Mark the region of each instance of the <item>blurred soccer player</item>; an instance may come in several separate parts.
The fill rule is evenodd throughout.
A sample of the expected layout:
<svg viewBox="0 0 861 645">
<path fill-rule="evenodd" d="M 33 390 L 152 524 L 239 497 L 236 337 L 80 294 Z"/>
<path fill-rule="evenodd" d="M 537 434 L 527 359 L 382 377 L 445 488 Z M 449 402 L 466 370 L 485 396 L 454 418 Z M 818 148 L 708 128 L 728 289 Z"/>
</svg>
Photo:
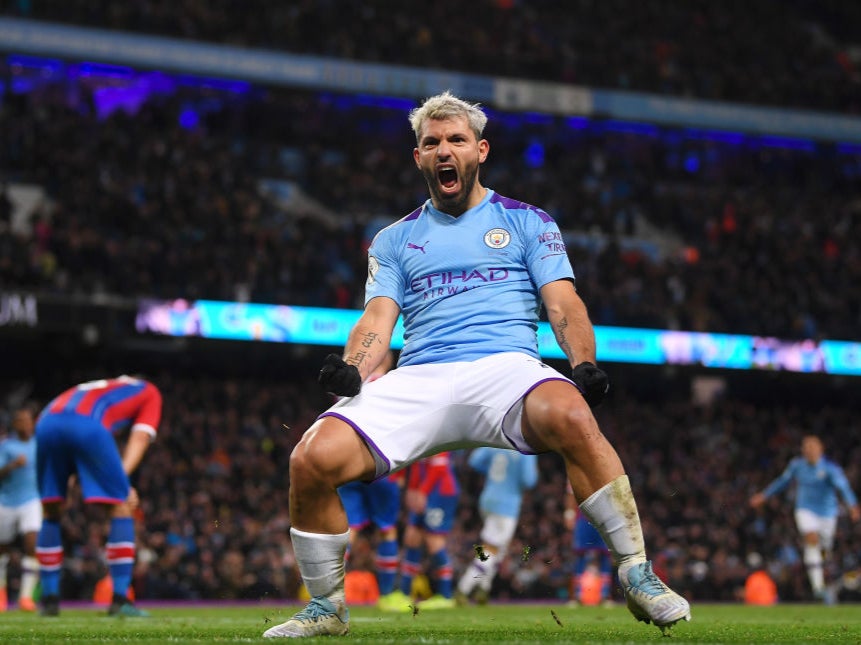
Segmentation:
<svg viewBox="0 0 861 645">
<path fill-rule="evenodd" d="M 486 476 L 485 483 L 479 498 L 479 509 L 484 521 L 480 536 L 481 546 L 471 564 L 462 575 L 457 586 L 457 599 L 462 605 L 473 593 L 478 604 L 486 603 L 500 562 L 506 553 L 517 526 L 524 492 L 534 487 L 538 480 L 537 457 L 510 450 L 482 447 L 471 452 L 468 462 L 470 467 Z"/>
<path fill-rule="evenodd" d="M 392 475 L 370 483 L 352 482 L 339 487 L 338 491 L 347 514 L 350 531 L 350 546 L 354 543 L 356 534 L 371 526 L 376 527 L 377 531 L 375 538 L 376 547 L 375 572 L 380 595 L 379 606 L 386 610 L 393 602 L 397 603 L 402 600 L 400 591 L 395 589 L 399 560 L 399 549 L 397 527 L 401 505 L 401 486 L 397 477 Z"/>
<path fill-rule="evenodd" d="M 571 600 L 572 604 L 590 604 L 590 600 L 584 597 L 584 580 L 590 566 L 597 571 L 599 578 L 599 592 L 591 604 L 610 603 L 612 572 L 612 561 L 610 552 L 597 530 L 593 527 L 584 514 L 578 512 L 574 495 L 569 485 L 566 496 L 566 508 L 564 515 L 566 528 L 572 531 L 572 545 L 575 557 L 572 585 Z"/>
<path fill-rule="evenodd" d="M 454 607 L 452 582 L 453 571 L 447 547 L 447 538 L 453 527 L 458 502 L 459 490 L 448 453 L 444 452 L 432 457 L 418 461 L 410 467 L 406 493 L 406 506 L 410 513 L 404 535 L 404 556 L 401 565 L 400 590 L 405 597 L 410 597 L 413 580 L 422 570 L 422 563 L 426 551 L 431 564 L 430 576 L 434 592 L 431 597 L 419 603 L 420 609 L 443 609 Z"/>
<path fill-rule="evenodd" d="M 291 534 L 299 568 L 312 597 L 309 605 L 289 620 L 264 632 L 268 638 L 347 633 L 350 618 L 343 597 L 344 555 L 348 537 L 346 517 L 336 487 L 352 480 L 368 481 L 444 450 L 485 445 L 531 453 L 554 451 L 561 455 L 581 508 L 612 550 L 632 614 L 665 628 L 690 615 L 689 604 L 660 581 L 647 560 L 635 500 L 619 456 L 600 431 L 589 407 L 601 402 L 608 388 L 607 375 L 595 365 L 595 338 L 586 308 L 575 289 L 573 271 L 559 227 L 545 211 L 495 193 L 478 182 L 479 166 L 488 158 L 490 143 L 481 136 L 488 118 L 481 109 L 445 92 L 427 100 L 409 116 L 417 140 L 412 159 L 425 178 L 431 197 L 420 208 L 377 234 L 370 247 L 364 311 L 351 331 L 342 357 L 327 355 L 319 382 L 330 392 L 347 397 L 319 417 L 292 452 L 290 466 Z M 570 378 L 540 362 L 536 331 L 542 301 L 559 344 L 572 368 Z M 400 313 L 404 323 L 404 346 L 397 366 L 383 381 L 361 385 L 387 351 Z"/>
<path fill-rule="evenodd" d="M 153 384 L 138 378 L 121 376 L 117 378 L 87 382 L 66 390 L 47 405 L 36 423 L 38 481 L 45 518 L 38 537 L 37 550 L 41 573 L 43 615 L 54 616 L 59 614 L 60 574 L 63 563 L 63 550 L 60 519 L 70 477 L 77 476 L 84 502 L 110 509 L 111 525 L 106 547 L 108 568 L 113 584 L 113 598 L 109 611 L 110 616 L 141 617 L 149 615 L 134 606 L 127 597 L 135 558 L 135 529 L 132 514 L 138 503 L 137 493 L 130 485 L 129 476 L 137 468 L 156 433 L 162 410 L 162 395 Z M 130 429 L 122 457 L 118 451 L 114 434 Z"/>
<path fill-rule="evenodd" d="M 39 566 L 36 557 L 36 542 L 42 519 L 42 511 L 36 477 L 36 442 L 33 438 L 34 430 L 34 410 L 28 406 L 21 406 L 14 413 L 11 426 L 14 434 L 0 442 L 0 611 L 6 611 L 8 605 L 7 582 L 7 569 L 9 558 L 9 550 L 16 537 L 20 535 L 23 541 L 22 573 L 17 607 L 25 611 L 36 611 L 33 595 L 38 577 Z"/>
<path fill-rule="evenodd" d="M 851 520 L 856 523 L 861 517 L 858 501 L 841 467 L 824 457 L 824 447 L 820 437 L 808 435 L 802 438 L 801 456 L 793 458 L 780 476 L 773 481 L 762 491 L 752 496 L 750 500 L 751 507 L 758 508 L 771 496 L 784 490 L 794 481 L 796 485 L 795 502 L 795 521 L 804 542 L 803 558 L 814 597 L 821 600 L 827 600 L 824 567 L 833 546 L 839 510 L 838 493 L 848 507 Z"/>
</svg>

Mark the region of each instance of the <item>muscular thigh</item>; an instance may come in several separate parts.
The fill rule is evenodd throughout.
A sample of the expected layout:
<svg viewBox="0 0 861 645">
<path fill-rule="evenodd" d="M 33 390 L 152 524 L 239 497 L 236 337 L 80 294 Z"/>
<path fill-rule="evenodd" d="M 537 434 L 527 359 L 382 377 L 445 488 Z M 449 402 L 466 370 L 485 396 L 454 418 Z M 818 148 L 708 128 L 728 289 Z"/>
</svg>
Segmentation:
<svg viewBox="0 0 861 645">
<path fill-rule="evenodd" d="M 529 392 L 525 399 L 522 423 L 522 431 L 525 439 L 535 452 L 560 451 L 569 442 L 576 439 L 581 432 L 590 432 L 601 433 L 587 403 L 574 384 L 569 381 L 555 380 L 542 383 Z M 581 431 L 575 434 L 574 429 Z"/>
</svg>

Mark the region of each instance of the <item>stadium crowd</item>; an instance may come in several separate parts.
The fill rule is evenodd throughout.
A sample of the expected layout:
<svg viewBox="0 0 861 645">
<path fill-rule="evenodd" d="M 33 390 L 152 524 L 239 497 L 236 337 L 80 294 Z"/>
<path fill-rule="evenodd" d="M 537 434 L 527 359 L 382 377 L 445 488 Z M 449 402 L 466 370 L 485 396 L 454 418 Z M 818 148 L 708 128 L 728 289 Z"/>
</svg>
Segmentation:
<svg viewBox="0 0 861 645">
<path fill-rule="evenodd" d="M 56 293 L 227 299 L 338 307 L 360 306 L 368 243 L 375 230 L 416 208 L 427 192 L 411 161 L 405 105 L 305 91 L 180 89 L 153 94 L 139 106 L 109 111 L 96 83 L 45 80 L 30 91 L 8 91 L 0 97 L 0 287 Z M 790 144 L 583 120 L 497 114 L 488 129 L 492 152 L 484 173 L 485 184 L 548 210 L 564 230 L 583 297 L 595 323 L 799 337 L 855 338 L 861 318 L 861 246 L 859 185 L 861 152 L 828 144 Z M 373 2 L 331 10 L 330 2 L 301 2 L 259 13 L 238 2 L 1 2 L 2 13 L 377 62 L 396 59 L 408 64 L 671 94 L 858 113 L 859 78 L 847 49 L 858 10 L 851 2 L 753 2 L 740 11 L 725 3 L 580 3 L 514 2 L 461 3 L 456 17 L 470 29 L 430 29 L 451 4 L 408 7 Z M 142 497 L 141 530 L 135 588 L 140 598 L 234 598 L 295 597 L 299 583 L 289 539 L 285 480 L 290 449 L 328 401 L 309 375 L 287 383 L 234 378 L 187 378 L 164 372 L 154 379 L 166 394 L 163 426 L 135 481 Z M 790 509 L 774 501 L 763 516 L 747 509 L 747 498 L 780 471 L 806 432 L 819 432 L 856 487 L 860 483 L 857 409 L 749 402 L 732 396 L 707 405 L 619 396 L 601 407 L 598 416 L 632 474 L 652 558 L 675 588 L 698 600 L 734 600 L 747 572 L 746 555 L 762 553 L 785 601 L 808 597 Z M 570 537 L 562 527 L 563 473 L 552 457 L 542 457 L 542 481 L 527 497 L 517 537 L 495 583 L 495 596 L 511 598 L 565 598 L 571 566 Z M 69 543 L 65 595 L 86 597 L 104 572 L 99 534 L 85 535 L 80 510 L 63 520 Z M 457 456 L 464 492 L 451 550 L 459 572 L 473 555 L 480 523 L 474 511 L 478 484 Z M 11 184 L 39 185 L 48 197 L 25 223 L 14 221 Z M 843 571 L 859 570 L 861 534 L 841 523 L 836 560 Z M 270 180 L 289 182 L 290 194 L 272 193 Z M 373 46 L 357 47 L 354 33 L 363 28 Z M 0 73 L 9 82 L 14 72 L 3 62 Z M 295 199 L 297 188 L 312 201 Z"/>
<path fill-rule="evenodd" d="M 214 97 L 203 90 L 181 89 L 170 95 L 153 94 L 133 115 L 121 109 L 99 119 L 97 93 L 72 81 L 3 97 L 0 119 L 0 284 L 60 293 L 74 292 L 253 301 L 358 308 L 363 291 L 367 245 L 377 229 L 410 212 L 427 197 L 408 155 L 413 146 L 404 109 L 335 95 L 297 92 L 229 93 Z M 861 322 L 861 236 L 858 206 L 861 153 L 823 144 L 797 148 L 771 146 L 758 140 L 724 141 L 675 130 L 617 128 L 609 123 L 497 114 L 488 129 L 492 152 L 483 174 L 487 185 L 549 211 L 565 232 L 581 292 L 598 324 L 778 335 L 789 338 L 852 338 Z M 11 208 L 7 186 L 11 182 L 42 186 L 48 198 L 25 227 L 10 227 Z M 292 181 L 288 198 L 266 188 Z M 191 110 L 200 121 L 190 125 L 183 119 Z"/>
<path fill-rule="evenodd" d="M 744 4 L 663 0 L 635 3 L 618 0 L 559 2 L 548 0 L 484 0 L 480 2 L 408 4 L 377 0 L 350 5 L 320 0 L 263 5 L 250 11 L 248 3 L 236 0 L 146 0 L 118 3 L 107 0 L 68 0 L 64 2 L 2 0 L 0 11 L 9 15 L 190 39 L 381 63 L 396 62 L 411 66 L 570 83 L 593 87 L 643 91 L 679 96 L 828 110 L 857 114 L 861 109 L 861 62 L 857 53 L 857 33 L 851 30 L 861 19 L 856 2 L 755 0 Z"/>
<path fill-rule="evenodd" d="M 138 599 L 231 599 L 296 598 L 300 584 L 290 543 L 285 480 L 290 450 L 328 400 L 312 377 L 277 383 L 227 377 L 191 378 L 162 373 L 155 379 L 165 395 L 164 416 L 158 436 L 134 480 L 141 499 L 137 562 L 134 586 Z M 597 413 L 607 436 L 618 446 L 639 501 L 648 550 L 658 571 L 678 589 L 696 600 L 737 601 L 749 570 L 747 555 L 761 553 L 784 601 L 809 598 L 790 501 L 775 500 L 761 513 L 748 508 L 748 497 L 779 473 L 797 452 L 801 436 L 814 431 L 824 438 L 829 455 L 843 465 L 856 490 L 861 479 L 858 410 L 834 405 L 824 408 L 757 402 L 732 394 L 701 405 L 681 396 L 655 403 L 642 393 L 627 391 L 612 398 Z M 539 486 L 527 493 L 515 538 L 494 582 L 493 598 L 567 600 L 573 560 L 570 535 L 563 523 L 565 482 L 561 463 L 555 456 L 541 456 Z M 67 542 L 64 597 L 90 599 L 96 582 L 105 575 L 101 534 L 75 504 L 62 522 Z M 462 491 L 449 547 L 456 573 L 464 570 L 475 553 L 481 522 L 476 510 L 481 481 L 466 465 L 466 452 L 454 453 Z M 861 529 L 840 518 L 832 575 L 856 575 L 861 565 Z M 370 563 L 357 557 L 352 566 Z"/>
</svg>

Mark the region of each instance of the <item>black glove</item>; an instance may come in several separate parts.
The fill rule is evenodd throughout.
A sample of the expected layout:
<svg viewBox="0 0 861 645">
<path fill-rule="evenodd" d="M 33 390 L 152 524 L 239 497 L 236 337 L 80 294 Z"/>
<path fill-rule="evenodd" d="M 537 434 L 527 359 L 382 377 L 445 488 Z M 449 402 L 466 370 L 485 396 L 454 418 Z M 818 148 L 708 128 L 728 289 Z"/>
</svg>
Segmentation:
<svg viewBox="0 0 861 645">
<path fill-rule="evenodd" d="M 326 391 L 335 395 L 350 397 L 357 395 L 360 391 L 362 382 L 360 374 L 356 366 L 348 364 L 339 356 L 335 354 L 330 354 L 325 357 L 323 366 L 319 372 L 318 381 Z"/>
<path fill-rule="evenodd" d="M 591 362 L 581 362 L 573 368 L 571 376 L 572 380 L 579 388 L 590 408 L 595 408 L 602 402 L 609 389 L 609 379 L 607 374 Z"/>
</svg>

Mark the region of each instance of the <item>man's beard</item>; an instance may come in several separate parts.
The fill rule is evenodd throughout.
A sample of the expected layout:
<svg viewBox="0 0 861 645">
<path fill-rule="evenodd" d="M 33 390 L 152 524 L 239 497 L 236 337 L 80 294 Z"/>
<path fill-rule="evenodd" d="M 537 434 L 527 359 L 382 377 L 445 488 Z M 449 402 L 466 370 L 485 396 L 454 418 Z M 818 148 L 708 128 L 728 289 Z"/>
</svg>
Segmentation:
<svg viewBox="0 0 861 645">
<path fill-rule="evenodd" d="M 444 194 L 440 189 L 438 173 L 434 169 L 428 170 L 423 168 L 422 172 L 428 185 L 434 205 L 441 211 L 453 216 L 458 216 L 467 210 L 467 205 L 476 182 L 478 173 L 478 164 L 474 163 L 467 166 L 459 177 L 461 188 L 456 194 Z"/>
</svg>

